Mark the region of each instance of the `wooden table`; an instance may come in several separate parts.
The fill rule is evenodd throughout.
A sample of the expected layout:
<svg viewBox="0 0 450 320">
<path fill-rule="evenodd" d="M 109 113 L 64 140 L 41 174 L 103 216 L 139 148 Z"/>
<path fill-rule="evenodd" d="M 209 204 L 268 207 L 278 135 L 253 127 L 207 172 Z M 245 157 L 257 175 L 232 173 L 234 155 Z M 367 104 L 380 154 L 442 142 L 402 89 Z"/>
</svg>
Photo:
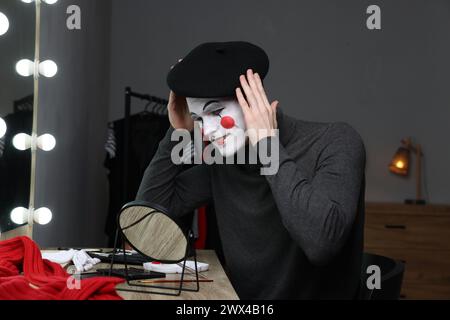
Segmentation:
<svg viewBox="0 0 450 320">
<path fill-rule="evenodd" d="M 209 264 L 209 271 L 199 273 L 214 282 L 199 282 L 200 288 L 199 292 L 182 291 L 180 296 L 171 296 L 165 295 L 130 292 L 118 290 L 118 294 L 126 300 L 237 300 L 239 299 L 236 293 L 224 271 L 217 257 L 216 253 L 212 250 L 197 250 L 197 261 L 201 262 L 205 262 Z M 180 274 L 168 274 L 165 279 L 170 280 L 176 280 L 180 279 Z M 109 264 L 105 263 L 100 263 L 95 266 L 96 269 L 105 268 L 109 268 Z M 162 289 L 133 287 L 140 290 L 159 291 Z M 195 283 L 185 283 L 182 287 L 191 288 L 195 288 Z M 195 275 L 185 275 L 185 280 L 195 280 Z M 170 286 L 172 287 L 180 285 L 177 283 L 170 283 L 168 284 L 157 284 L 163 286 Z M 125 283 L 117 285 L 117 288 L 131 288 Z M 115 263 L 114 268 L 119 268 L 122 266 Z M 198 279 L 203 279 L 200 275 Z M 172 293 L 175 291 L 167 291 Z M 138 267 L 133 265 L 132 267 Z"/>
</svg>

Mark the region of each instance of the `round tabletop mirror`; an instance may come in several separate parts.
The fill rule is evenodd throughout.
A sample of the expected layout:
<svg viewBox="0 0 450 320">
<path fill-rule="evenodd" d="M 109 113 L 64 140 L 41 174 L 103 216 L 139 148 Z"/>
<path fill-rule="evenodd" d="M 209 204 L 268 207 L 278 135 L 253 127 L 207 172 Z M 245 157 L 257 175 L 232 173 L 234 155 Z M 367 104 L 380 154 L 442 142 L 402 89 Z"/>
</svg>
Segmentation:
<svg viewBox="0 0 450 320">
<path fill-rule="evenodd" d="M 122 209 L 118 217 L 118 222 L 120 230 L 126 241 L 138 252 L 147 256 L 153 260 L 168 263 L 175 263 L 181 261 L 186 257 L 188 250 L 188 241 L 186 236 L 178 224 L 167 215 L 166 210 L 156 205 L 140 201 L 136 201 L 127 204 Z"/>
</svg>

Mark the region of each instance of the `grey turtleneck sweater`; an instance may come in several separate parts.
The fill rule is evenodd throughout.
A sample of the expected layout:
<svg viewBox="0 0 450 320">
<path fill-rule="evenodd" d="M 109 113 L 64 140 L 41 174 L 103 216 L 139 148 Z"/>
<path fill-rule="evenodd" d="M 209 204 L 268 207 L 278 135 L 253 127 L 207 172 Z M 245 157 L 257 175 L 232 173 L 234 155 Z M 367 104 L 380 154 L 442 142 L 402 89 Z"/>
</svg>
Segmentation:
<svg viewBox="0 0 450 320">
<path fill-rule="evenodd" d="M 146 171 L 137 195 L 137 200 L 145 200 L 164 206 L 175 219 L 210 201 L 214 202 L 220 236 L 230 279 L 240 299 L 350 299 L 355 297 L 359 284 L 363 245 L 365 149 L 359 134 L 345 123 L 317 123 L 298 120 L 285 115 L 280 110 L 277 114 L 279 133 L 279 169 L 275 175 L 267 176 L 260 175 L 260 165 L 201 164 L 183 171 L 181 166 L 173 164 L 170 157 L 172 147 L 178 143 L 170 140 L 173 128 L 169 129 L 156 154 Z"/>
</svg>

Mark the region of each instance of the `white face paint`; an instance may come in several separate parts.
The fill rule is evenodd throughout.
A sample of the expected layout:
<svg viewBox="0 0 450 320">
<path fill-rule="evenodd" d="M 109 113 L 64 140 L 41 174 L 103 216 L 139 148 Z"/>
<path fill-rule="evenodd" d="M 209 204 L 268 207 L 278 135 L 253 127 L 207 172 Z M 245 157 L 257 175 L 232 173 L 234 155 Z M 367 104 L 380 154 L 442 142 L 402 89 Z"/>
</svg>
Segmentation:
<svg viewBox="0 0 450 320">
<path fill-rule="evenodd" d="M 186 98 L 189 110 L 194 121 L 199 121 L 203 130 L 204 139 L 210 141 L 223 157 L 228 157 L 233 155 L 246 144 L 246 137 L 245 132 L 246 128 L 244 116 L 242 109 L 236 98 Z M 225 117 L 230 117 L 234 122 L 234 126 L 230 128 L 224 128 L 221 121 Z"/>
</svg>

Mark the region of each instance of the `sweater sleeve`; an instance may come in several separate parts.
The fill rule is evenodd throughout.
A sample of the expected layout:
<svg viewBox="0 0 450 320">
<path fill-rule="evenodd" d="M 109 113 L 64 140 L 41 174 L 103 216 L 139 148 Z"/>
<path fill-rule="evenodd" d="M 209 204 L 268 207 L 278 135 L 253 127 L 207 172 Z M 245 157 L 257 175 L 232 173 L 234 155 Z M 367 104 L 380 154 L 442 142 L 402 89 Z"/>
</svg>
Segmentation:
<svg viewBox="0 0 450 320">
<path fill-rule="evenodd" d="M 174 129 L 170 127 L 165 136 L 161 141 L 154 157 L 145 172 L 135 200 L 144 200 L 158 204 L 166 208 L 172 217 L 180 217 L 205 204 L 211 200 L 211 192 L 209 175 L 209 171 L 205 164 L 197 165 L 184 171 L 181 165 L 177 165 L 172 162 L 171 157 L 172 148 L 179 142 L 175 141 L 171 141 L 171 136 Z"/>
<path fill-rule="evenodd" d="M 266 176 L 282 219 L 283 224 L 294 240 L 302 249 L 312 264 L 320 266 L 328 264 L 339 252 L 345 243 L 356 216 L 358 208 L 358 203 L 365 167 L 365 150 L 362 140 L 357 132 L 348 125 L 343 123 L 336 123 L 331 125 L 325 134 L 321 150 L 316 160 L 315 172 L 312 178 L 308 179 L 298 164 L 291 157 L 283 146 L 279 144 L 279 168 L 276 174 Z M 270 143 L 272 138 L 268 138 Z"/>
</svg>

